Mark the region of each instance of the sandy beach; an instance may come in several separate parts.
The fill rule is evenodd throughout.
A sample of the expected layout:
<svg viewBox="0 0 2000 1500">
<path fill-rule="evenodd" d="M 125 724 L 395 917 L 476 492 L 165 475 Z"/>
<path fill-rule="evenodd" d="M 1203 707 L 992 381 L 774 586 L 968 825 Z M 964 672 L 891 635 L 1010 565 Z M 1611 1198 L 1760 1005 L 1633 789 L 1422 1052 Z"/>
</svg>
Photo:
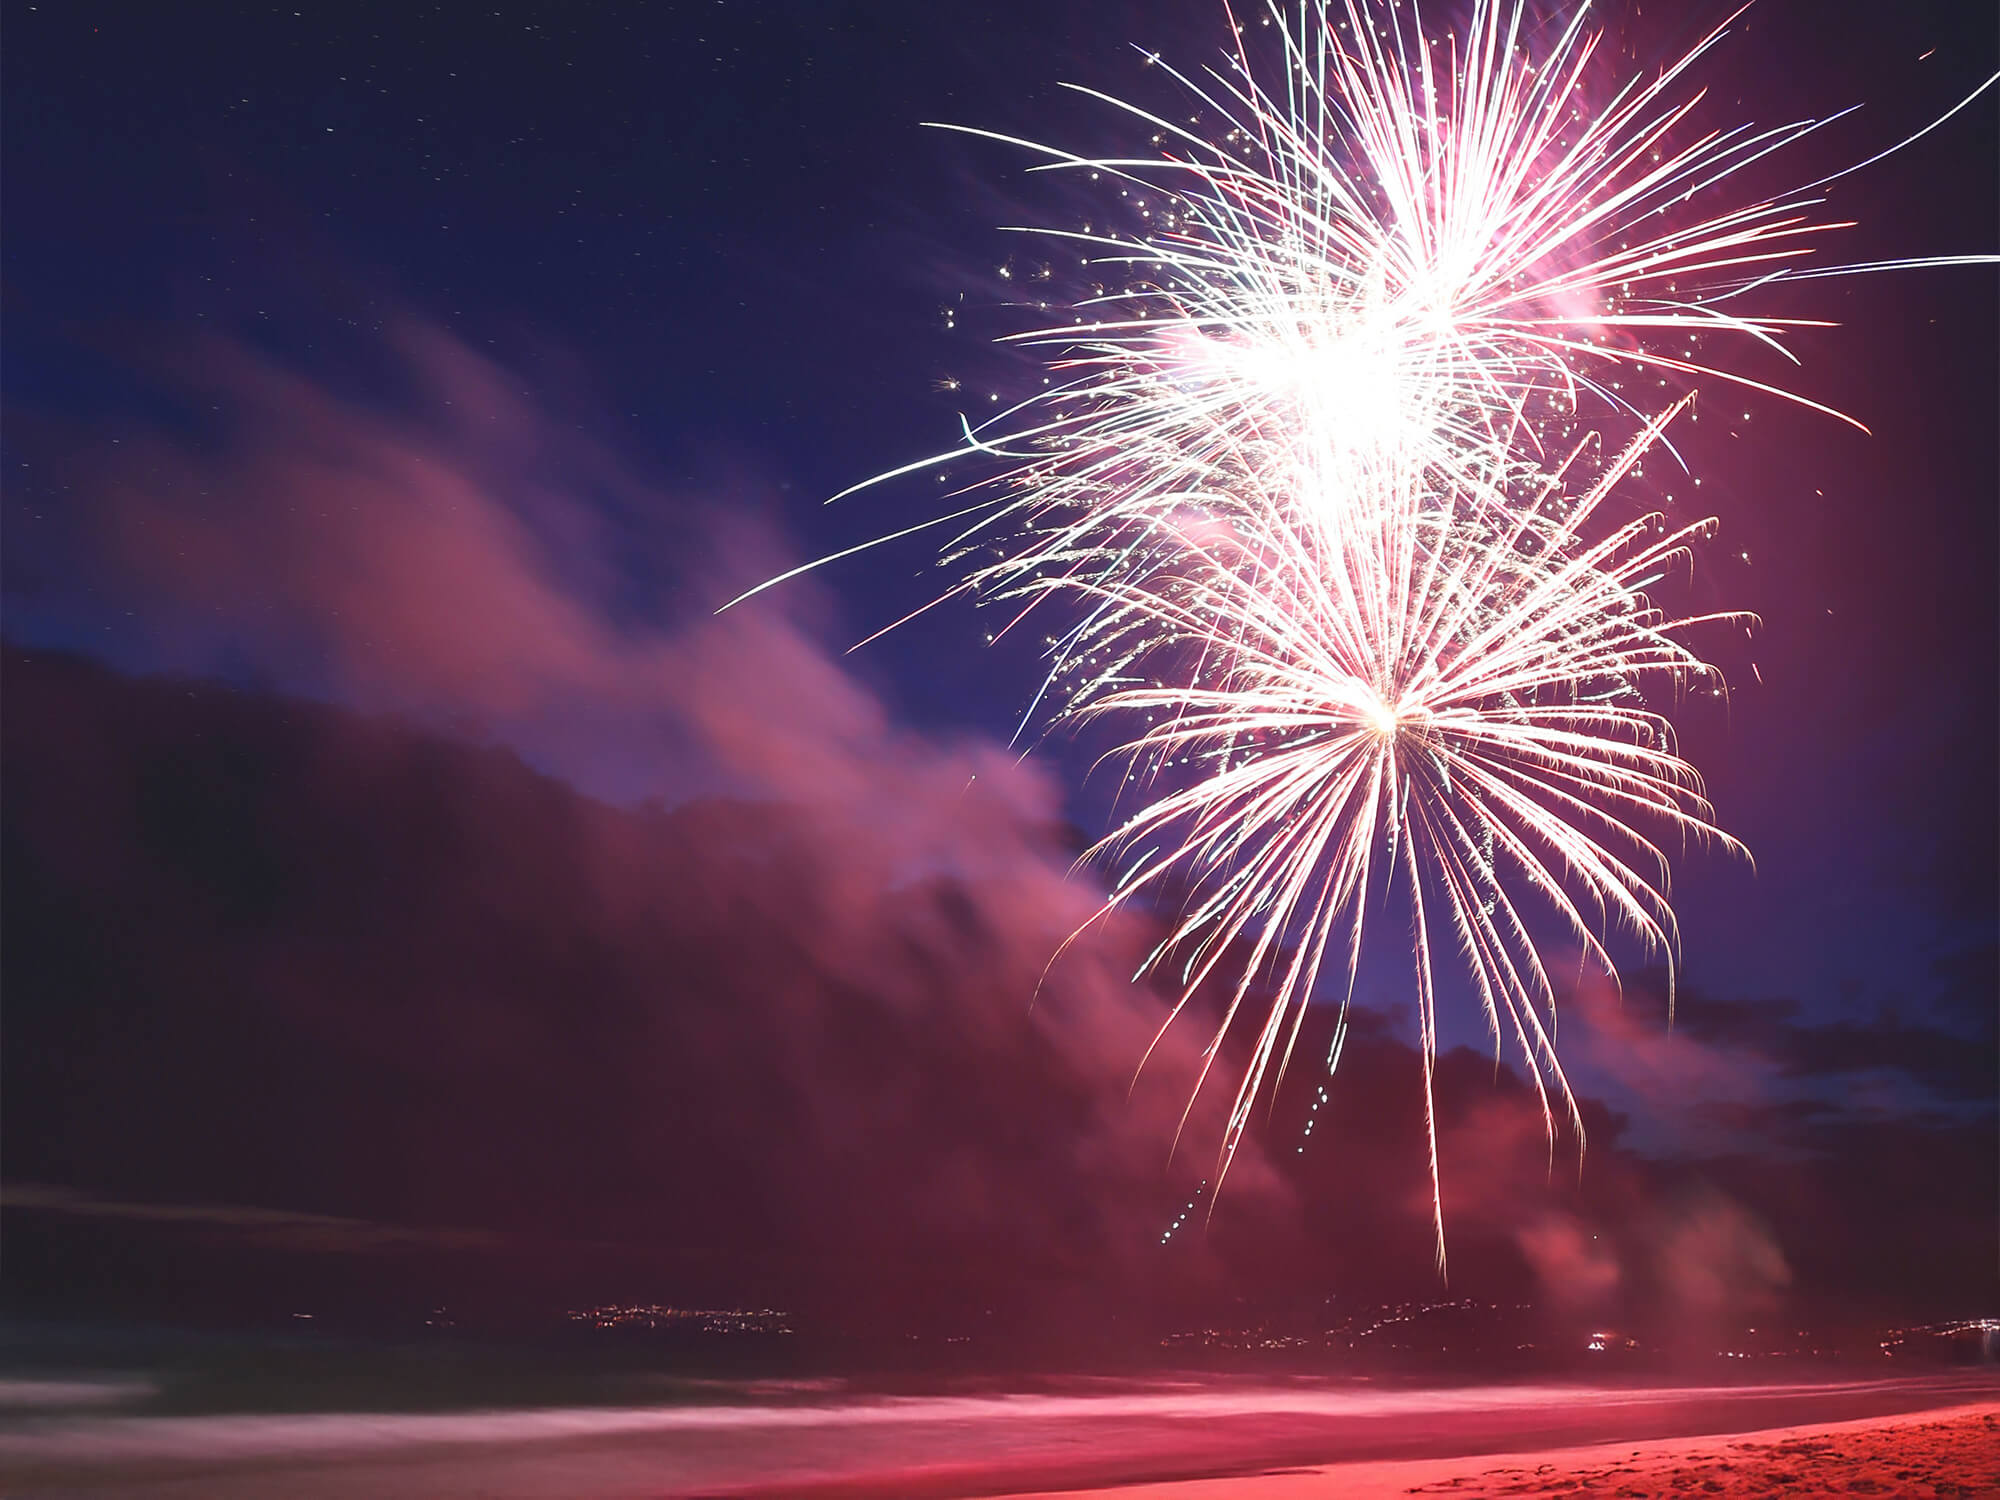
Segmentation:
<svg viewBox="0 0 2000 1500">
<path fill-rule="evenodd" d="M 1418 1496 L 1599 1495 L 1625 1497 L 1810 1497 L 1849 1494 L 1951 1500 L 2000 1495 L 2000 1402 L 1983 1402 L 1932 1413 L 1773 1429 L 1726 1438 L 1703 1437 L 1630 1445 L 1609 1443 L 1508 1456 L 1350 1464 L 1185 1482 L 1021 1494 L 1009 1500 L 1344 1500 Z"/>
</svg>

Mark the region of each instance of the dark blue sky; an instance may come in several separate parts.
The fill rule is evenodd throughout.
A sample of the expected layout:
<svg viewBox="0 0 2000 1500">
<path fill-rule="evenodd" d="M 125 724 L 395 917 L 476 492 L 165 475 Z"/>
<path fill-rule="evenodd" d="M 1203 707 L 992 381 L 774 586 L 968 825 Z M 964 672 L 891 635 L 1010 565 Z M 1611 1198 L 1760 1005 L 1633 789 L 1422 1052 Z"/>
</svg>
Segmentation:
<svg viewBox="0 0 2000 1500">
<path fill-rule="evenodd" d="M 205 337 L 262 358 L 330 398 L 399 422 L 431 399 L 390 340 L 416 327 L 495 361 L 524 405 L 592 456 L 575 462 L 543 442 L 517 468 L 587 511 L 593 540 L 568 580 L 616 630 L 682 618 L 713 582 L 665 560 L 696 516 L 738 510 L 810 556 L 910 523 L 932 500 L 922 481 L 822 508 L 824 495 L 952 442 L 957 402 L 1027 377 L 985 344 L 1014 323 L 998 268 L 1025 250 L 995 223 L 1064 219 L 1077 205 L 1003 149 L 919 129 L 940 118 L 1105 150 L 1121 139 L 1115 118 L 1054 88 L 1063 79 L 1154 97 L 1134 42 L 1200 61 L 1218 43 L 1218 6 L 855 0 L 597 6 L 10 4 L 5 9 L 5 628 L 13 640 L 78 647 L 129 670 L 202 669 L 340 696 L 314 658 L 244 614 L 168 601 L 107 562 L 103 488 L 137 482 L 117 449 L 182 440 L 213 454 L 244 385 L 189 379 L 186 353 Z M 1995 276 L 1978 267 L 1816 285 L 1812 307 L 1844 326 L 1800 336 L 1799 390 L 1858 415 L 1872 436 L 1766 399 L 1691 444 L 1723 533 L 1700 561 L 1692 597 L 1762 615 L 1755 644 L 1717 647 L 1737 692 L 1728 713 L 1690 709 L 1684 731 L 1725 824 L 1754 849 L 1758 870 L 1696 856 L 1678 874 L 1691 989 L 1808 1027 L 1921 1025 L 1991 1050 L 1994 988 L 1996 688 Z M 1722 117 L 1769 124 L 1862 102 L 1867 108 L 1794 153 L 1788 176 L 1803 181 L 1877 151 L 1958 100 L 1996 64 L 1990 5 L 1766 2 L 1755 6 L 1710 72 Z M 1995 106 L 1989 97 L 1901 155 L 1837 186 L 1844 260 L 1995 248 Z M 1027 655 L 978 649 L 988 621 L 947 609 L 869 649 L 854 666 L 914 726 L 1004 737 L 1034 687 Z M 839 647 L 923 602 L 934 588 L 921 543 L 828 570 L 814 597 L 827 644 Z M 603 789 L 650 783 L 610 720 L 542 761 Z M 1618 46 L 1683 44 L 1725 13 L 1717 4 L 1670 22 L 1605 13 Z M 1105 816 L 1074 754 L 1051 760 L 1086 828 Z M 1642 1086 L 1590 1048 L 1586 1080 L 1643 1113 Z M 154 457 L 143 483 L 203 490 L 198 464 L 170 482 Z M 1914 1073 L 1891 1081 L 1894 1100 L 1934 1103 Z M 1798 1085 L 1838 1094 L 1856 1068 Z"/>
</svg>

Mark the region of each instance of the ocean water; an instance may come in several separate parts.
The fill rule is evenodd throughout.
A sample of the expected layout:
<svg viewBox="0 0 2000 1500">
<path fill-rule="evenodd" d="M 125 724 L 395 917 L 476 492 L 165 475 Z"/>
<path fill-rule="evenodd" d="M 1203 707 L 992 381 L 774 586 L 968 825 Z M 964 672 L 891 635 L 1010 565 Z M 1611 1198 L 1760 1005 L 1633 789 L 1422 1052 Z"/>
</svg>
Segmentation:
<svg viewBox="0 0 2000 1500">
<path fill-rule="evenodd" d="M 456 1404 L 440 1370 L 366 1349 L 333 1350 L 336 1378 L 300 1391 L 296 1347 L 264 1362 L 279 1389 L 256 1389 L 245 1350 L 228 1347 L 162 1370 L 20 1371 L 0 1379 L 0 1495 L 23 1496 L 414 1496 L 529 1500 L 801 1495 L 906 1497 L 992 1494 L 1231 1474 L 1339 1462 L 1523 1451 L 1597 1441 L 1630 1441 L 1885 1415 L 1993 1398 L 2000 1386 L 1991 1371 L 1702 1383 L 1555 1380 L 1439 1385 L 1293 1373 L 1007 1374 L 883 1378 L 706 1376 L 664 1371 L 551 1370 L 547 1390 L 566 1387 L 570 1400 Z M 368 1399 L 337 1410 L 323 1401 L 374 1379 Z M 480 1387 L 454 1365 L 460 1398 Z M 530 1394 L 517 1371 L 498 1384 Z"/>
</svg>

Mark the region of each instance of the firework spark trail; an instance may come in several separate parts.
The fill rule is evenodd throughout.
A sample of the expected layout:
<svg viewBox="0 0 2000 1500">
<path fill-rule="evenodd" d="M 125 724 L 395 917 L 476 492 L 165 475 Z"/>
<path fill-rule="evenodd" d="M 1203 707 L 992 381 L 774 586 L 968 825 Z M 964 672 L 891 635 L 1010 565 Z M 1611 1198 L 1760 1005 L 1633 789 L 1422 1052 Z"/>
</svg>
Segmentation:
<svg viewBox="0 0 2000 1500">
<path fill-rule="evenodd" d="M 1083 88 L 1153 130 L 1154 158 L 1092 157 L 973 129 L 1120 188 L 1145 230 L 1045 230 L 1120 284 L 1008 342 L 1047 352 L 1051 383 L 963 436 L 964 443 L 854 488 L 976 455 L 1000 468 L 964 508 L 895 534 L 957 524 L 944 553 L 965 566 L 956 592 L 1007 603 L 1017 622 L 1057 595 L 1073 604 L 1036 706 L 1053 722 L 1138 721 L 1121 748 L 1128 783 L 1151 796 L 1097 851 L 1131 859 L 1104 912 L 1188 881 L 1187 905 L 1146 967 L 1177 964 L 1183 1007 L 1213 977 L 1229 992 L 1201 1080 L 1241 1013 L 1263 1008 L 1222 1142 L 1217 1188 L 1268 1078 L 1274 1093 L 1323 974 L 1352 994 L 1369 916 L 1400 903 L 1411 924 L 1440 1270 L 1445 1250 L 1432 1093 L 1438 946 L 1457 946 L 1496 1041 L 1511 1032 L 1542 1100 L 1553 1152 L 1557 1102 L 1582 1132 L 1552 1041 L 1555 992 L 1532 928 L 1550 914 L 1609 975 L 1612 925 L 1675 962 L 1667 842 L 1742 847 L 1722 833 L 1651 694 L 1723 689 L 1649 594 L 1709 524 L 1601 515 L 1614 489 L 1658 449 L 1697 381 L 1717 379 L 1848 418 L 1704 354 L 1701 340 L 1783 353 L 1787 330 L 1823 324 L 1760 313 L 1756 300 L 1786 282 L 1946 261 L 1816 265 L 1821 185 L 1729 202 L 1738 174 L 1829 122 L 1690 132 L 1702 96 L 1688 80 L 1729 22 L 1657 72 L 1610 87 L 1582 10 L 1530 48 L 1524 0 L 1477 0 L 1464 30 L 1431 38 L 1416 7 L 1310 0 L 1289 16 L 1272 0 L 1265 26 L 1281 59 L 1274 70 L 1253 59 L 1243 24 L 1223 65 L 1192 75 L 1165 68 L 1206 121 L 1196 127 Z M 1586 421 L 1633 425 L 1637 436 L 1607 459 Z"/>
<path fill-rule="evenodd" d="M 1585 952 L 1612 971 L 1599 931 L 1614 917 L 1669 957 L 1677 944 L 1660 833 L 1741 848 L 1715 828 L 1696 773 L 1674 753 L 1671 726 L 1638 696 L 1648 681 L 1686 686 L 1709 670 L 1676 637 L 1693 620 L 1664 618 L 1642 593 L 1704 526 L 1658 535 L 1644 516 L 1557 561 L 1519 547 L 1532 518 L 1521 515 L 1513 532 L 1473 537 L 1402 487 L 1385 484 L 1330 509 L 1346 535 L 1330 553 L 1307 548 L 1322 535 L 1277 525 L 1187 545 L 1174 567 L 1136 581 L 1038 577 L 1028 586 L 1102 599 L 1090 645 L 1142 670 L 1157 655 L 1170 659 L 1152 681 L 1097 685 L 1077 713 L 1153 718 L 1123 751 L 1154 763 L 1203 765 L 1191 782 L 1157 797 L 1100 845 L 1103 854 L 1145 847 L 1116 884 L 1107 911 L 1153 892 L 1176 872 L 1194 875 L 1195 901 L 1149 965 L 1179 954 L 1182 1004 L 1229 962 L 1230 994 L 1207 1063 L 1262 980 L 1270 998 L 1229 1116 L 1219 1172 L 1225 1172 L 1273 1061 L 1280 1079 L 1330 950 L 1351 994 L 1368 909 L 1382 909 L 1397 886 L 1413 925 L 1426 1070 L 1437 1032 L 1431 960 L 1439 924 L 1462 948 L 1496 1040 L 1511 1029 L 1553 1132 L 1552 1082 L 1580 1136 L 1582 1127 L 1551 1041 L 1555 993 L 1520 905 L 1529 892 L 1556 912 Z M 1566 510 L 1584 524 L 1645 445 L 1642 439 Z M 1433 1134 L 1434 1209 L 1442 1225 Z"/>
</svg>

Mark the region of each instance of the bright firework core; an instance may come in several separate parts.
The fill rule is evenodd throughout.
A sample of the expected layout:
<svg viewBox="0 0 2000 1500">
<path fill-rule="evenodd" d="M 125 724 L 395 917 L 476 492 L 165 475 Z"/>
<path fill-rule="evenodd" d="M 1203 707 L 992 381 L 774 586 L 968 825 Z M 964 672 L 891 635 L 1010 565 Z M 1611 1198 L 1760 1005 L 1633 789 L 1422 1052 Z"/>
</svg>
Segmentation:
<svg viewBox="0 0 2000 1500">
<path fill-rule="evenodd" d="M 1401 731 L 1405 720 L 1401 709 L 1384 701 L 1378 697 L 1365 706 L 1363 715 L 1365 720 L 1377 735 L 1386 740 L 1394 740 Z"/>
<path fill-rule="evenodd" d="M 1430 715 L 1420 708 L 1387 702 L 1381 698 L 1373 698 L 1362 709 L 1362 720 L 1378 737 L 1392 744 L 1405 736 L 1421 736 L 1430 723 Z"/>
</svg>

